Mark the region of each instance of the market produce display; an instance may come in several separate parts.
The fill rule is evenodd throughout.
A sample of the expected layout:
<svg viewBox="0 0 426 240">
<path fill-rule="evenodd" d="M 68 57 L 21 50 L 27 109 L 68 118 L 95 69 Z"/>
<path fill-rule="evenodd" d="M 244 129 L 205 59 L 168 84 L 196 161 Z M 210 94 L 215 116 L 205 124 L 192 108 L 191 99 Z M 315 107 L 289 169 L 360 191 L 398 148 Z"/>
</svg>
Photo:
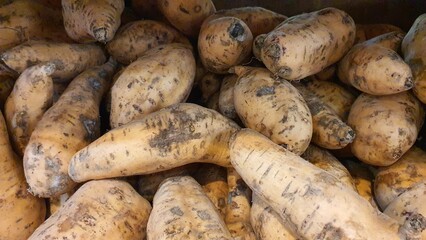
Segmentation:
<svg viewBox="0 0 426 240">
<path fill-rule="evenodd" d="M 0 0 L 0 152 L 0 240 L 105 240 L 159 240 L 202 239 L 211 240 L 426 240 L 426 131 L 424 127 L 426 94 L 426 13 L 412 18 L 411 27 L 382 22 L 365 22 L 336 7 L 315 8 L 303 13 L 288 14 L 257 6 L 238 6 L 238 0 L 228 10 L 211 0 Z"/>
</svg>

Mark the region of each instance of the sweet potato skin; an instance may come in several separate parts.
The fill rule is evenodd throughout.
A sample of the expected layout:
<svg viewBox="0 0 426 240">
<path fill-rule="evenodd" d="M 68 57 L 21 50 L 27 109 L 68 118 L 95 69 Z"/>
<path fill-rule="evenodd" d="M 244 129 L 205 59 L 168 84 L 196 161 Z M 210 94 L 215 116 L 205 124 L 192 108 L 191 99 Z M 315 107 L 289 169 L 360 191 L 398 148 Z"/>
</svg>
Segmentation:
<svg viewBox="0 0 426 240">
<path fill-rule="evenodd" d="M 261 50 L 261 57 L 262 61 L 268 69 L 276 75 L 288 80 L 299 80 L 316 73 L 338 61 L 353 45 L 355 38 L 355 25 L 353 19 L 346 13 L 340 10 L 333 8 L 326 8 L 315 12 L 298 15 L 287 19 L 267 35 Z"/>
<path fill-rule="evenodd" d="M 224 239 L 222 240 L 233 239 L 230 234 L 224 222 L 220 217 L 213 204 L 205 194 L 201 186 L 192 178 L 188 176 L 182 177 L 174 177 L 166 179 L 161 185 L 154 197 L 152 212 L 148 220 L 147 233 L 148 231 L 147 240 L 176 239 L 202 239 L 202 238 L 215 240 Z"/>
<path fill-rule="evenodd" d="M 237 81 L 238 77 L 236 74 L 225 76 L 221 84 L 219 96 L 219 107 L 221 114 L 231 119 L 237 120 L 238 116 L 235 109 L 234 100 L 234 87 Z"/>
<path fill-rule="evenodd" d="M 201 99 L 203 103 L 207 103 L 210 98 L 216 93 L 219 92 L 221 85 L 223 77 L 224 76 L 212 73 L 207 73 L 199 80 L 198 84 L 201 94 L 202 99 Z"/>
<path fill-rule="evenodd" d="M 45 113 L 33 132 L 24 153 L 24 166 L 26 178 L 30 186 L 30 190 L 35 196 L 50 197 L 55 197 L 72 190 L 75 185 L 76 185 L 68 175 L 68 168 L 69 162 L 74 153 L 86 146 L 100 135 L 99 111 L 99 107 L 103 94 L 106 92 L 116 67 L 116 62 L 112 60 L 103 65 L 87 70 L 74 79 L 70 84 L 57 102 Z"/>
<path fill-rule="evenodd" d="M 352 106 L 348 119 L 348 125 L 352 127 L 356 132 L 356 136 L 351 146 L 353 154 L 360 160 L 368 164 L 379 166 L 387 166 L 392 164 L 398 160 L 405 152 L 409 150 L 414 143 L 424 120 L 424 112 L 420 103 L 414 96 L 407 92 L 403 92 L 398 94 L 383 96 L 375 96 L 363 93 L 359 96 Z"/>
<path fill-rule="evenodd" d="M 139 195 L 129 184 L 123 181 L 115 180 L 101 180 L 89 182 L 80 187 L 62 207 L 42 224 L 32 235 L 28 240 L 46 240 L 54 238 L 59 239 L 91 239 L 95 240 L 108 238 L 113 239 L 144 239 L 146 236 L 146 227 L 151 208 L 150 203 Z"/>
</svg>

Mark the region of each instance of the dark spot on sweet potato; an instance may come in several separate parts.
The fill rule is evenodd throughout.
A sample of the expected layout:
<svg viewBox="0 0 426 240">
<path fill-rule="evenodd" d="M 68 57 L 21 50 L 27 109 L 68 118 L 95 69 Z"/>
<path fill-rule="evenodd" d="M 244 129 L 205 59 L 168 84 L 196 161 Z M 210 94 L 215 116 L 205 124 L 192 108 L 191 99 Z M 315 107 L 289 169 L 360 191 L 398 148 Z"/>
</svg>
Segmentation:
<svg viewBox="0 0 426 240">
<path fill-rule="evenodd" d="M 332 13 L 332 10 L 328 8 L 321 10 L 316 13 L 321 16 L 322 15 L 326 15 Z"/>
<path fill-rule="evenodd" d="M 16 198 L 19 199 L 25 199 L 27 197 L 27 193 L 21 189 L 19 189 L 15 194 Z"/>
<path fill-rule="evenodd" d="M 281 55 L 282 55 L 284 51 L 285 53 L 285 49 L 282 50 L 282 49 L 279 44 L 271 44 L 264 50 L 265 54 L 266 55 L 271 58 L 275 59 L 279 59 Z"/>
<path fill-rule="evenodd" d="M 87 141 L 91 142 L 95 140 L 96 140 L 100 133 L 99 124 L 99 122 L 98 121 L 87 117 L 83 115 L 79 115 L 79 120 L 83 125 L 86 132 L 84 139 Z"/>
<path fill-rule="evenodd" d="M 239 22 L 235 22 L 228 28 L 228 32 L 230 36 L 230 38 L 239 41 L 244 41 L 245 39 L 245 30 L 243 26 Z"/>
<path fill-rule="evenodd" d="M 261 88 L 257 90 L 256 95 L 258 97 L 264 96 L 267 95 L 271 95 L 275 94 L 275 87 L 273 86 L 265 86 L 261 87 Z"/>
<path fill-rule="evenodd" d="M 89 85 L 93 90 L 98 91 L 102 86 L 100 81 L 99 80 L 99 79 L 92 77 L 91 76 L 88 80 Z"/>
<path fill-rule="evenodd" d="M 283 78 L 285 78 L 290 75 L 292 74 L 292 69 L 290 67 L 286 66 L 281 66 L 283 67 L 280 67 L 277 73 L 278 75 L 279 76 Z"/>
<path fill-rule="evenodd" d="M 426 230 L 426 217 L 419 213 L 408 212 L 404 211 L 402 214 L 407 217 L 406 218 L 406 219 L 403 226 L 404 227 L 410 230 L 414 231 L 414 233 L 420 233 Z"/>
<path fill-rule="evenodd" d="M 411 89 L 414 85 L 413 78 L 411 77 L 407 77 L 404 85 L 405 89 Z"/>
<path fill-rule="evenodd" d="M 197 212 L 197 216 L 200 217 L 201 220 L 210 220 L 211 218 L 210 214 L 205 210 L 198 210 Z"/>
<path fill-rule="evenodd" d="M 179 5 L 179 10 L 184 13 L 186 14 L 190 14 L 190 12 L 181 5 Z"/>
<path fill-rule="evenodd" d="M 195 5 L 193 9 L 194 12 L 197 13 L 201 11 L 202 9 L 200 5 Z"/>
<path fill-rule="evenodd" d="M 2 24 L 10 22 L 10 15 L 8 15 L 4 16 L 0 15 L 0 24 Z"/>
<path fill-rule="evenodd" d="M 169 210 L 174 214 L 179 216 L 183 216 L 184 214 L 182 210 L 177 206 L 175 207 L 174 207 L 171 209 Z"/>
<path fill-rule="evenodd" d="M 40 61 L 38 60 L 33 60 L 29 59 L 27 60 L 26 61 L 26 66 L 28 67 L 36 65 L 40 63 Z"/>
<path fill-rule="evenodd" d="M 321 240 L 325 239 L 330 240 L 335 240 L 346 239 L 346 238 L 342 229 L 339 228 L 332 225 L 332 223 L 327 223 L 323 228 L 321 232 L 315 237 L 315 240 Z"/>
<path fill-rule="evenodd" d="M 353 21 L 351 17 L 347 14 L 343 14 L 345 15 L 342 17 L 342 23 L 345 24 L 349 24 L 353 23 Z"/>
</svg>

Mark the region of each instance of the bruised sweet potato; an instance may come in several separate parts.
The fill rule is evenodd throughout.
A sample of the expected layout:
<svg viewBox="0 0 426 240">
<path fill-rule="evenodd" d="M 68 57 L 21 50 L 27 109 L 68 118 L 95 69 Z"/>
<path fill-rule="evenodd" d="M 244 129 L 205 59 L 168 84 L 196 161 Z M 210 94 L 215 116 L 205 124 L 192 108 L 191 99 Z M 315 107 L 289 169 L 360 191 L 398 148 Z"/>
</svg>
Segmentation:
<svg viewBox="0 0 426 240">
<path fill-rule="evenodd" d="M 30 190 L 35 196 L 50 197 L 54 197 L 70 191 L 76 185 L 68 175 L 68 168 L 69 162 L 73 154 L 90 143 L 98 137 L 100 133 L 99 112 L 99 106 L 103 95 L 107 90 L 111 79 L 116 67 L 116 63 L 113 59 L 106 63 L 106 64 L 86 70 L 72 81 L 60 98 L 43 116 L 37 125 L 32 134 L 24 153 L 24 166 L 26 178 L 30 186 Z"/>
<path fill-rule="evenodd" d="M 187 175 L 182 177 L 174 177 L 166 179 L 161 185 L 154 197 L 152 211 L 148 221 L 147 230 L 147 240 L 177 239 L 196 239 L 229 240 L 233 239 L 230 234 L 224 222 L 219 215 L 213 204 L 206 195 L 200 185 L 192 178 Z"/>
<path fill-rule="evenodd" d="M 386 209 L 389 204 L 399 196 L 411 188 L 418 183 L 426 179 L 426 152 L 417 147 L 413 147 L 406 153 L 395 163 L 387 167 L 380 168 L 376 176 L 374 183 L 374 190 L 376 199 L 379 205 L 383 210 Z"/>
<path fill-rule="evenodd" d="M 224 78 L 221 85 L 219 96 L 219 107 L 221 114 L 231 119 L 237 120 L 238 116 L 235 109 L 234 100 L 234 87 L 237 81 L 238 77 L 237 75 L 233 74 L 234 75 L 229 75 L 225 77 Z"/>
<path fill-rule="evenodd" d="M 401 47 L 405 62 L 407 62 L 411 69 L 414 79 L 414 93 L 418 98 L 418 99 L 424 103 L 426 103 L 426 52 L 425 43 L 424 39 L 426 38 L 426 14 L 421 14 L 415 21 L 407 34 L 403 40 Z"/>
<path fill-rule="evenodd" d="M 15 0 L 8 4 L 0 7 L 0 37 L 0 53 L 8 49 L 16 46 L 28 40 L 47 40 L 63 42 L 73 42 L 67 35 L 63 27 L 62 15 L 60 10 L 55 10 L 33 0 Z"/>
<path fill-rule="evenodd" d="M 348 119 L 348 125 L 355 130 L 356 136 L 351 146 L 353 154 L 360 160 L 368 164 L 378 166 L 387 166 L 392 164 L 398 160 L 414 144 L 424 120 L 424 111 L 419 101 L 408 92 L 403 92 L 398 94 L 382 96 L 376 96 L 365 94 L 361 94 L 353 104 Z"/>
<path fill-rule="evenodd" d="M 226 167 L 230 167 L 228 143 L 230 136 L 239 129 L 238 125 L 215 111 L 191 103 L 180 103 L 160 110 L 135 121 L 114 129 L 108 132 L 87 147 L 76 153 L 70 163 L 69 174 L 74 181 L 81 182 L 91 179 L 96 179 L 154 173 L 195 162 L 201 162 L 212 163 Z"/>
<path fill-rule="evenodd" d="M 33 232 L 45 219 L 46 210 L 45 201 L 30 194 L 27 190 L 28 186 L 25 179 L 21 161 L 13 151 L 9 141 L 9 140 L 5 121 L 0 111 L 0 151 L 1 155 L 0 164 L 0 213 L 2 217 L 0 219 L 0 239 L 5 240 L 13 239 L 14 240 L 27 239 Z"/>
<path fill-rule="evenodd" d="M 225 9 L 217 11 L 213 14 L 206 18 L 203 25 L 209 22 L 209 21 L 223 17 L 234 17 L 240 19 L 247 24 L 254 37 L 259 36 L 257 35 L 268 33 L 285 20 L 287 17 L 278 13 L 272 11 L 261 7 L 254 6 L 252 7 L 243 7 L 239 8 Z"/>
<path fill-rule="evenodd" d="M 33 66 L 25 70 L 17 80 L 15 84 L 12 92 L 6 102 L 5 107 L 5 117 L 13 146 L 16 152 L 23 157 L 23 153 L 33 131 L 45 112 L 50 108 L 53 102 L 53 81 L 51 77 L 52 74 L 55 70 L 55 65 L 50 63 Z"/>
<path fill-rule="evenodd" d="M 157 6 L 161 12 L 171 24 L 183 33 L 188 36 L 196 38 L 200 30 L 201 25 L 205 19 L 216 11 L 216 9 L 212 0 L 157 0 Z"/>
<path fill-rule="evenodd" d="M 315 12 L 307 13 L 291 17 L 286 20 L 266 36 L 261 51 L 261 58 L 266 67 L 276 75 L 288 80 L 298 80 L 317 73 L 323 69 L 333 64 L 342 58 L 347 51 L 352 47 L 355 39 L 355 24 L 352 18 L 346 13 L 340 10 L 333 8 L 326 8 Z"/>
<path fill-rule="evenodd" d="M 58 43 L 42 41 L 30 41 L 6 51 L 0 55 L 1 60 L 10 68 L 20 73 L 29 67 L 42 63 L 46 63 L 50 62 L 55 64 L 56 70 L 52 75 L 54 81 L 63 82 L 67 82 L 88 68 L 102 64 L 106 61 L 106 57 L 101 47 L 93 44 L 76 44 Z"/>
<path fill-rule="evenodd" d="M 62 0 L 62 4 L 64 23 L 65 28 L 69 37 L 78 42 L 84 43 L 91 42 L 96 42 L 96 41 L 104 43 L 109 42 L 114 37 L 115 33 L 121 24 L 121 15 L 125 6 L 124 0 Z"/>
<path fill-rule="evenodd" d="M 400 239 L 396 222 L 374 209 L 369 203 L 331 174 L 315 166 L 289 151 L 274 143 L 264 136 L 249 129 L 242 129 L 230 140 L 230 147 L 231 163 L 251 189 L 271 206 L 273 210 L 289 223 L 291 231 L 306 239 Z"/>
<path fill-rule="evenodd" d="M 140 21 L 131 22 L 121 27 L 116 34 L 114 38 L 106 45 L 106 47 L 109 53 L 115 59 L 121 63 L 125 64 L 129 64 L 134 61 L 139 57 L 143 55 L 146 51 L 159 45 L 167 44 L 176 42 L 190 45 L 188 39 L 172 27 L 164 23 L 151 20 L 138 20 Z"/>
<path fill-rule="evenodd" d="M 134 190 L 131 185 L 123 181 L 115 180 L 100 180 L 86 183 L 76 191 L 60 209 L 46 220 L 32 235 L 28 240 L 46 240 L 54 238 L 59 239 L 89 239 L 93 240 L 110 239 L 121 239 L 125 240 L 142 239 L 146 238 L 146 226 L 151 209 L 151 205 Z"/>
<path fill-rule="evenodd" d="M 152 112 L 176 103 L 184 102 L 188 97 L 192 88 L 196 70 L 195 61 L 192 51 L 187 45 L 175 43 L 173 44 L 162 45 L 148 51 L 141 57 L 126 68 L 124 70 L 111 88 L 111 107 L 110 124 L 112 128 L 116 128 L 133 120 L 141 118 Z"/>
<path fill-rule="evenodd" d="M 261 61 L 261 50 L 263 46 L 265 40 L 267 36 L 267 34 L 261 34 L 257 36 L 256 36 L 253 41 L 252 51 L 255 58 Z"/>
<path fill-rule="evenodd" d="M 240 19 L 232 17 L 224 17 L 215 19 L 205 24 L 201 30 L 198 39 L 198 49 L 201 61 L 207 70 L 214 73 L 223 74 L 228 72 L 229 68 L 239 65 L 249 60 L 251 53 L 251 49 L 253 37 L 247 25 Z"/>
<path fill-rule="evenodd" d="M 283 79 L 275 78 L 271 72 L 263 68 L 255 68 L 238 66 L 233 69 L 238 76 L 238 80 L 234 87 L 234 101 L 236 112 L 246 127 L 253 129 L 263 134 L 268 137 L 274 142 L 283 146 L 289 150 L 299 155 L 303 153 L 310 143 L 312 136 L 312 117 L 307 104 L 298 90 L 287 81 Z"/>
</svg>

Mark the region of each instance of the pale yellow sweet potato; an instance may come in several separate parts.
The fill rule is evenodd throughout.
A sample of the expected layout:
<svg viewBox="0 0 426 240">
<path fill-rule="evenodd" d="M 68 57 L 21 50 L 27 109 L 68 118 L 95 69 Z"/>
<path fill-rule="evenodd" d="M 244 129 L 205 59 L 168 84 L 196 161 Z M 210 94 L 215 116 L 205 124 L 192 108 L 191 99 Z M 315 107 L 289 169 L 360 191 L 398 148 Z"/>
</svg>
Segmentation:
<svg viewBox="0 0 426 240">
<path fill-rule="evenodd" d="M 0 213 L 2 217 L 0 219 L 0 239 L 9 240 L 22 240 L 27 239 L 40 224 L 44 221 L 46 213 L 46 208 L 45 201 L 32 195 L 27 191 L 28 185 L 25 180 L 24 172 L 22 166 L 21 159 L 14 153 L 10 144 L 5 121 L 0 111 L 0 150 L 1 156 L 0 163 Z"/>
<path fill-rule="evenodd" d="M 196 70 L 195 59 L 191 50 L 187 45 L 175 43 L 173 44 L 162 45 L 148 51 L 141 57 L 126 68 L 117 79 L 111 89 L 111 105 L 110 124 L 113 129 L 129 122 L 143 117 L 150 113 L 173 104 L 186 101 L 192 88 Z"/>
<path fill-rule="evenodd" d="M 182 103 L 171 106 L 150 114 L 143 118 L 114 129 L 108 132 L 87 147 L 76 153 L 71 161 L 69 168 L 69 174 L 74 181 L 81 182 L 91 179 L 109 178 L 114 177 L 155 173 L 191 163 L 198 162 L 212 163 L 226 167 L 230 167 L 228 142 L 231 135 L 239 129 L 238 125 L 215 111 L 191 103 Z"/>
<path fill-rule="evenodd" d="M 104 94 L 107 90 L 111 79 L 116 67 L 116 61 L 110 60 L 106 64 L 86 70 L 72 81 L 60 98 L 43 116 L 37 125 L 32 134 L 24 153 L 24 166 L 26 178 L 30 186 L 30 192 L 37 196 L 48 197 L 55 197 L 72 190 L 76 184 L 72 180 L 68 175 L 68 166 L 72 155 L 96 139 L 100 134 L 99 111 L 100 102 Z"/>
<path fill-rule="evenodd" d="M 221 114 L 231 119 L 237 120 L 238 116 L 235 109 L 234 100 L 234 87 L 237 81 L 238 77 L 237 75 L 233 74 L 234 75 L 229 75 L 223 78 L 220 90 L 219 97 L 219 107 Z"/>
<path fill-rule="evenodd" d="M 255 68 L 238 66 L 233 69 L 238 76 L 238 80 L 234 88 L 234 102 L 236 111 L 239 117 L 246 127 L 253 129 L 263 134 L 276 143 L 281 145 L 293 152 L 299 155 L 303 153 L 310 143 L 312 136 L 313 126 L 311 114 L 307 104 L 298 90 L 287 81 L 283 79 L 275 78 L 271 72 L 263 68 Z"/>
<path fill-rule="evenodd" d="M 114 38 L 106 45 L 106 47 L 109 53 L 115 59 L 121 63 L 125 64 L 129 64 L 141 56 L 147 51 L 160 45 L 176 42 L 190 45 L 188 39 L 172 27 L 162 22 L 150 20 L 138 20 L 140 21 L 131 22 L 121 27 L 116 34 Z"/>
<path fill-rule="evenodd" d="M 42 63 L 46 63 L 51 62 L 55 64 L 56 70 L 52 75 L 54 81 L 64 82 L 68 82 L 80 73 L 91 67 L 101 65 L 106 61 L 106 57 L 101 47 L 93 44 L 74 44 L 60 43 L 41 41 L 30 41 L 10 49 L 0 55 L 1 60 L 10 68 L 20 73 L 29 67 Z"/>
<path fill-rule="evenodd" d="M 65 28 L 69 37 L 78 42 L 84 43 L 91 42 L 96 42 L 96 41 L 104 43 L 108 42 L 113 39 L 115 33 L 121 24 L 121 15 L 125 6 L 124 0 L 62 0 L 62 4 L 64 23 Z"/>
<path fill-rule="evenodd" d="M 317 73 L 341 59 L 344 55 L 353 45 L 355 38 L 355 25 L 353 19 L 346 13 L 340 10 L 333 8 L 326 8 L 318 11 L 294 16 L 286 20 L 266 36 L 261 52 L 261 58 L 266 67 L 276 75 L 288 80 L 298 80 Z"/>
<path fill-rule="evenodd" d="M 213 204 L 206 195 L 200 185 L 192 178 L 187 175 L 182 177 L 174 177 L 166 179 L 161 185 L 154 197 L 152 211 L 148 221 L 147 230 L 147 240 L 177 239 L 195 239 L 230 240 L 234 238 L 232 238 L 224 222 L 219 215 Z"/>
<path fill-rule="evenodd" d="M 126 240 L 143 239 L 147 236 L 146 229 L 148 219 L 151 209 L 151 205 L 143 198 L 127 183 L 123 181 L 113 180 L 102 180 L 88 182 L 78 189 L 62 207 L 45 221 L 31 236 L 28 240 L 73 239 L 89 239 L 93 240 L 110 239 L 121 239 Z"/>
<path fill-rule="evenodd" d="M 23 153 L 33 131 L 45 112 L 50 108 L 53 103 L 53 81 L 51 76 L 55 70 L 55 65 L 50 63 L 33 66 L 25 70 L 17 80 L 12 91 L 7 100 L 5 106 L 5 117 L 13 146 L 18 155 L 23 156 Z"/>
<path fill-rule="evenodd" d="M 198 39 L 198 50 L 202 63 L 207 70 L 214 73 L 223 74 L 227 73 L 230 68 L 249 61 L 251 54 L 251 49 L 253 38 L 251 31 L 243 21 L 237 18 L 231 17 L 223 17 L 221 18 L 215 19 L 205 24 L 201 30 Z"/>
<path fill-rule="evenodd" d="M 359 96 L 352 106 L 348 119 L 348 125 L 352 127 L 356 134 L 355 139 L 351 145 L 353 154 L 360 160 L 368 164 L 378 166 L 387 166 L 392 164 L 398 160 L 414 144 L 424 120 L 424 111 L 419 101 L 408 92 L 403 92 L 398 94 L 382 96 L 375 96 L 367 94 L 363 94 Z"/>
<path fill-rule="evenodd" d="M 274 143 L 264 136 L 249 129 L 242 129 L 230 140 L 230 147 L 231 163 L 249 187 L 272 207 L 280 216 L 288 222 L 291 230 L 306 239 L 400 239 L 398 232 L 398 224 L 387 216 L 382 214 L 375 209 L 364 199 L 334 176 L 304 160 L 295 154 Z"/>
</svg>

